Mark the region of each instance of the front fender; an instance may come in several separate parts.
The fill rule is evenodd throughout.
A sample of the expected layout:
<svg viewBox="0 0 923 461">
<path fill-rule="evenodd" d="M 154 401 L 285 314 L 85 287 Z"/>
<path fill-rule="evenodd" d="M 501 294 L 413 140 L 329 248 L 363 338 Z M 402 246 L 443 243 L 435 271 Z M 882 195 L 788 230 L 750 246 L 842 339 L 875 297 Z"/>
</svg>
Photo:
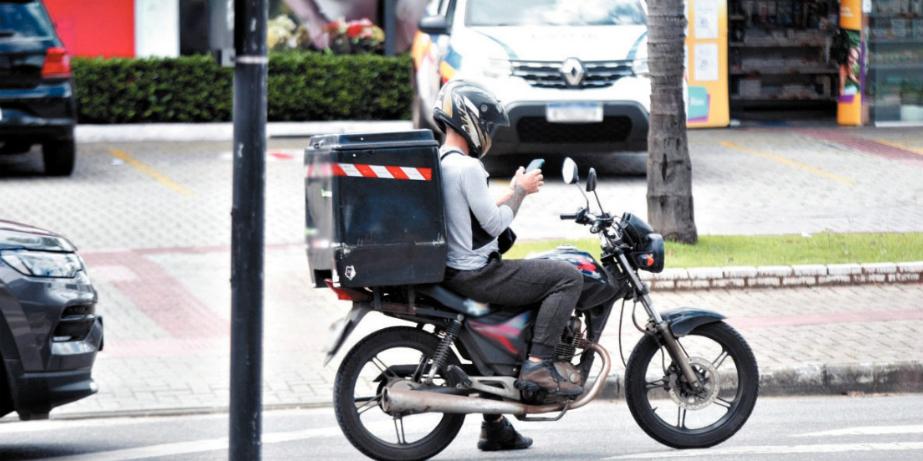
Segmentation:
<svg viewBox="0 0 923 461">
<path fill-rule="evenodd" d="M 686 307 L 679 308 L 661 312 L 662 319 L 669 325 L 674 336 L 678 338 L 686 335 L 699 326 L 724 320 L 726 317 L 718 313 L 712 311 L 696 308 Z"/>
</svg>

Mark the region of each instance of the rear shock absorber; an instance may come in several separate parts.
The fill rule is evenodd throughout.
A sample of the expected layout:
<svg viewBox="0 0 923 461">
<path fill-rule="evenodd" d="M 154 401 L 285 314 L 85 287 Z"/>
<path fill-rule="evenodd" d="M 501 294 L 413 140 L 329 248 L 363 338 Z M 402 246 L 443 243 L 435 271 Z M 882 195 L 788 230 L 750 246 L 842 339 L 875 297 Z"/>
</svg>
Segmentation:
<svg viewBox="0 0 923 461">
<path fill-rule="evenodd" d="M 447 358 L 455 339 L 461 328 L 463 316 L 459 315 L 444 331 L 440 343 L 437 347 L 433 355 L 430 367 L 425 379 L 426 383 L 431 385 L 438 371 L 445 368 Z"/>
</svg>

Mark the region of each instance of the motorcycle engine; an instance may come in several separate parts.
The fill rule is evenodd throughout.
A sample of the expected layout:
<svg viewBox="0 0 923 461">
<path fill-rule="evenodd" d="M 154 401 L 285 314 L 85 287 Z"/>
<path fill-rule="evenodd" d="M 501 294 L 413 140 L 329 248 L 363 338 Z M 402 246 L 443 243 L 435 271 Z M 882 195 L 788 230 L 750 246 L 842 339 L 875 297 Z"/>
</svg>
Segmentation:
<svg viewBox="0 0 923 461">
<path fill-rule="evenodd" d="M 576 354 L 577 344 L 582 335 L 582 322 L 576 317 L 572 317 L 565 328 L 560 342 L 555 350 L 555 361 L 560 362 L 571 362 Z"/>
</svg>

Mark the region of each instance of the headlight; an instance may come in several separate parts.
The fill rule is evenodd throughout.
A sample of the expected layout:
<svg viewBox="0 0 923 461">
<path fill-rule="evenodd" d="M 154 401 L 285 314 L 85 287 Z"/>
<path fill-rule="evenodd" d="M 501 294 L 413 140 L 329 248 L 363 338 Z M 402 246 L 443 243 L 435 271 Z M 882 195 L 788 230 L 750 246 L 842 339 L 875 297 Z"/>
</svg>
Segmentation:
<svg viewBox="0 0 923 461">
<path fill-rule="evenodd" d="M 640 43 L 636 51 L 632 65 L 632 69 L 635 75 L 640 76 L 649 76 L 650 72 L 648 62 L 647 42 L 645 41 Z"/>
<path fill-rule="evenodd" d="M 480 57 L 475 59 L 465 60 L 456 76 L 457 78 L 470 79 L 477 81 L 484 79 L 496 79 L 508 77 L 512 72 L 512 67 L 508 59 Z"/>
<path fill-rule="evenodd" d="M 489 58 L 482 69 L 483 76 L 490 78 L 501 78 L 509 76 L 512 72 L 512 68 L 509 60 L 505 59 Z"/>
<path fill-rule="evenodd" d="M 649 76 L 650 70 L 649 72 L 648 61 L 646 57 L 639 59 L 635 59 L 632 64 L 632 70 L 636 76 Z"/>
<path fill-rule="evenodd" d="M 73 253 L 61 253 L 21 250 L 0 252 L 0 258 L 18 272 L 24 275 L 39 277 L 62 278 L 71 278 L 84 268 L 80 257 Z"/>
</svg>

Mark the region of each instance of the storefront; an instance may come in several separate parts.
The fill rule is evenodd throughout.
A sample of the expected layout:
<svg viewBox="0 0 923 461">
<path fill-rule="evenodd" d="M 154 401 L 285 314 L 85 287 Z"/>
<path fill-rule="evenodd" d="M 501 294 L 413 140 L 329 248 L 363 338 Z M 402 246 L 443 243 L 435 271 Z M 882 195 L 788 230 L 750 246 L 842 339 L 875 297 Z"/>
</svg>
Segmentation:
<svg viewBox="0 0 923 461">
<path fill-rule="evenodd" d="M 689 127 L 727 126 L 731 120 L 787 121 L 792 120 L 826 120 L 844 125 L 923 124 L 923 0 L 703 0 L 688 0 L 687 67 Z"/>
<path fill-rule="evenodd" d="M 870 121 L 879 126 L 910 124 L 923 124 L 923 0 L 908 1 L 879 0 L 872 2 L 872 10 L 868 16 L 869 68 L 867 93 L 870 100 Z"/>
</svg>

